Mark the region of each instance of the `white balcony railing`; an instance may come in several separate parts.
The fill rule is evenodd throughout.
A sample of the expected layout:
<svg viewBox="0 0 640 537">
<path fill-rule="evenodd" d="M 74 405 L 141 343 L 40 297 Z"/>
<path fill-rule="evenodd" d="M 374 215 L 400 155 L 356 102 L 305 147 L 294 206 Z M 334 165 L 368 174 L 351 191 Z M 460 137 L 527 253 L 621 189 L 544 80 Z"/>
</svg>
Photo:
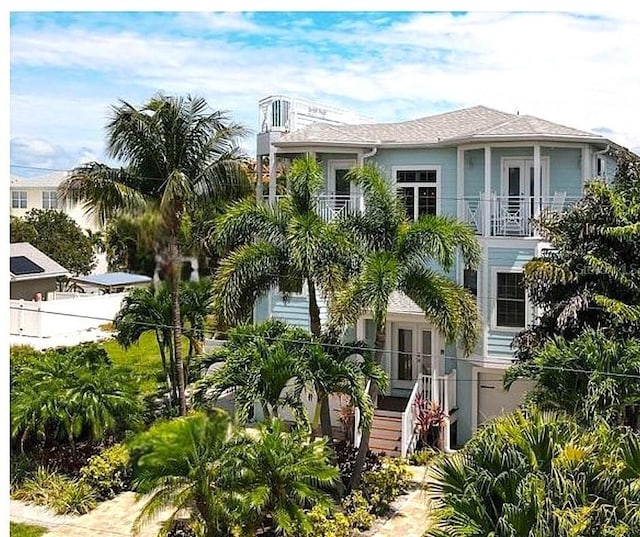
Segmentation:
<svg viewBox="0 0 640 537">
<path fill-rule="evenodd" d="M 464 199 L 464 219 L 473 226 L 478 234 L 493 236 L 508 236 L 531 237 L 538 236 L 531 219 L 545 211 L 562 211 L 577 201 L 578 197 L 567 197 L 565 192 L 557 192 L 553 196 L 547 197 L 521 196 L 502 196 L 492 195 L 488 198 L 483 196 L 477 197 L 468 197 Z"/>
<path fill-rule="evenodd" d="M 351 213 L 361 212 L 364 208 L 362 195 L 346 195 L 322 194 L 317 196 L 316 209 L 319 215 L 326 221 L 331 221 Z M 285 196 L 277 196 L 276 201 L 282 200 Z"/>
</svg>

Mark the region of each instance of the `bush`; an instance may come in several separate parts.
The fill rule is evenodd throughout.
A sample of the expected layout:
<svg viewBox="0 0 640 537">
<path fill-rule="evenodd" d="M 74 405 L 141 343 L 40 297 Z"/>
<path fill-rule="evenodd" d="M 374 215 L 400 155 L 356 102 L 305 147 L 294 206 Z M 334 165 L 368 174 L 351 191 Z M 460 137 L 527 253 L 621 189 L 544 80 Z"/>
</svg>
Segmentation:
<svg viewBox="0 0 640 537">
<path fill-rule="evenodd" d="M 428 447 L 425 447 L 421 449 L 413 452 L 408 458 L 409 463 L 416 466 L 424 466 L 430 463 L 438 454 L 438 452 L 432 448 Z"/>
<path fill-rule="evenodd" d="M 336 442 L 334 446 L 336 463 L 339 468 L 342 480 L 345 486 L 348 486 L 353 472 L 353 469 L 357 455 L 358 449 L 345 442 Z M 363 470 L 363 474 L 380 469 L 381 465 L 380 457 L 376 453 L 369 451 L 365 460 Z"/>
<path fill-rule="evenodd" d="M 355 490 L 343 500 L 342 504 L 348 516 L 351 527 L 358 530 L 368 530 L 373 524 L 375 517 L 371 512 L 371 506 L 360 490 Z"/>
<path fill-rule="evenodd" d="M 94 489 L 96 495 L 99 500 L 103 500 L 113 498 L 119 493 L 130 488 L 132 470 L 129 461 L 129 454 L 127 448 L 122 444 L 116 444 L 104 450 L 101 454 L 91 457 L 86 465 L 82 468 L 81 473 L 83 481 Z"/>
<path fill-rule="evenodd" d="M 43 467 L 38 467 L 34 473 L 25 479 L 21 486 L 15 490 L 12 496 L 16 499 L 52 508 L 57 514 L 83 514 L 88 512 L 96 506 L 96 497 L 90 486 L 80 480 L 72 479 L 56 472 Z"/>
<path fill-rule="evenodd" d="M 391 502 L 399 496 L 407 491 L 410 482 L 411 474 L 405 462 L 399 458 L 383 457 L 381 468 L 363 474 L 361 489 L 364 496 L 371 506 L 371 512 L 377 515 L 382 514 L 388 510 Z"/>
<path fill-rule="evenodd" d="M 316 537 L 349 537 L 353 534 L 352 529 L 351 521 L 349 517 L 343 513 L 337 512 L 332 515 L 328 510 L 316 505 L 308 514 L 308 517 L 313 529 L 309 535 Z"/>
</svg>

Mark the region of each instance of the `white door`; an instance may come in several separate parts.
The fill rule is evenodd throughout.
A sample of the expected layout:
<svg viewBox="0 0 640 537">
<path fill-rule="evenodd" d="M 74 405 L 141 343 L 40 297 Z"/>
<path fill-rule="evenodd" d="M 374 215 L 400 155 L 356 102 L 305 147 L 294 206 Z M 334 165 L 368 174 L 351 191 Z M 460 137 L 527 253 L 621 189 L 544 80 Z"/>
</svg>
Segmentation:
<svg viewBox="0 0 640 537">
<path fill-rule="evenodd" d="M 392 341 L 393 347 L 392 388 L 411 390 L 420 374 L 430 375 L 433 355 L 435 332 L 423 324 L 403 323 L 393 323 L 393 337 Z"/>
<path fill-rule="evenodd" d="M 477 377 L 478 389 L 477 424 L 479 425 L 487 420 L 505 413 L 511 412 L 517 408 L 523 400 L 524 394 L 534 386 L 532 382 L 520 380 L 515 382 L 508 392 L 503 389 L 503 378 L 504 372 L 488 373 L 490 372 L 480 372 Z"/>
<path fill-rule="evenodd" d="M 502 228 L 503 234 L 514 234 L 519 235 L 528 234 L 529 218 L 535 214 L 535 201 L 534 165 L 532 159 L 504 159 L 501 198 L 499 204 L 499 218 L 498 223 Z M 548 175 L 547 171 L 548 159 L 542 159 L 540 174 L 540 196 L 544 198 L 548 197 Z"/>
<path fill-rule="evenodd" d="M 351 160 L 332 160 L 328 162 L 327 194 L 328 196 L 333 197 L 337 200 L 343 200 L 348 199 L 351 195 L 353 190 L 353 186 L 346 178 L 348 171 L 356 165 L 355 161 Z"/>
</svg>

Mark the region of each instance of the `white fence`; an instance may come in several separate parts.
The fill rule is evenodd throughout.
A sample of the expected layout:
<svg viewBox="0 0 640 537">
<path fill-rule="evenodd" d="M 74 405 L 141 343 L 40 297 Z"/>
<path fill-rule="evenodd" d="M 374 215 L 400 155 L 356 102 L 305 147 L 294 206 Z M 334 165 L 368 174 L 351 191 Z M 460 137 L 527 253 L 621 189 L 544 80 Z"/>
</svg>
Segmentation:
<svg viewBox="0 0 640 537">
<path fill-rule="evenodd" d="M 10 300 L 10 334 L 43 338 L 76 333 L 99 327 L 112 321 L 119 310 L 126 293 L 110 294 L 42 301 Z"/>
</svg>

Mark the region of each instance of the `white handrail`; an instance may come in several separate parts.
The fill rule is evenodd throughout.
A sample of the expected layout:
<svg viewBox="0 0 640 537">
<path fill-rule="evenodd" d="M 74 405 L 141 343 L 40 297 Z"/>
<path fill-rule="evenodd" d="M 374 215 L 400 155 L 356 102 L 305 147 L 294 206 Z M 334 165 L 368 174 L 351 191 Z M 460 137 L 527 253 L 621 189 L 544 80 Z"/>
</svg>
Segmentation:
<svg viewBox="0 0 640 537">
<path fill-rule="evenodd" d="M 413 450 L 417 442 L 415 408 L 415 404 L 418 394 L 423 394 L 425 390 L 425 384 L 429 384 L 430 378 L 424 375 L 420 375 L 416 381 L 404 411 L 401 417 L 402 428 L 401 445 L 401 456 L 405 456 Z"/>
</svg>

